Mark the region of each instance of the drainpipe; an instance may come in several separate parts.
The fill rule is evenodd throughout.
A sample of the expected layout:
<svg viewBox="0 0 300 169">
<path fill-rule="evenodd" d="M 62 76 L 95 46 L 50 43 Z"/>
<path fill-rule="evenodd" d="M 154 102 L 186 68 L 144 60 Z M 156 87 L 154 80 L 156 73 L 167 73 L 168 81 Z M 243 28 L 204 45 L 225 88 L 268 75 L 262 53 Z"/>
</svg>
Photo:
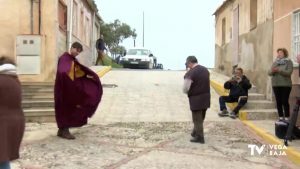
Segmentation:
<svg viewBox="0 0 300 169">
<path fill-rule="evenodd" d="M 92 55 L 92 61 L 93 59 L 92 63 L 95 64 L 93 63 L 96 59 L 96 51 L 94 43 L 96 39 L 95 36 L 95 22 L 96 20 L 95 11 L 93 11 L 92 26 L 92 34 L 91 43 L 90 47 L 91 45 Z"/>
<path fill-rule="evenodd" d="M 40 36 L 41 32 L 41 1 L 43 0 L 39 0 L 39 26 L 38 30 L 39 28 L 38 33 Z"/>
<path fill-rule="evenodd" d="M 33 0 L 31 0 L 30 9 L 30 29 L 32 35 L 33 33 Z"/>
<path fill-rule="evenodd" d="M 72 44 L 72 35 L 73 19 L 73 0 L 71 0 L 70 2 L 69 0 L 68 14 L 68 18 L 67 16 L 68 21 L 67 28 L 67 49 L 70 49 Z"/>
</svg>

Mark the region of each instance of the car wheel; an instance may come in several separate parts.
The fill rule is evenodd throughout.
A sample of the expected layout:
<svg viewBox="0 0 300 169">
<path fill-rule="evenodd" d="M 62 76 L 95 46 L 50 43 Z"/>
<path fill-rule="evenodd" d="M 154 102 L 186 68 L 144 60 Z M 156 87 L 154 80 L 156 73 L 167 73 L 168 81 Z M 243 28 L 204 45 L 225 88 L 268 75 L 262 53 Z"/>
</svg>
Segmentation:
<svg viewBox="0 0 300 169">
<path fill-rule="evenodd" d="M 153 64 L 154 63 L 150 62 L 148 64 L 148 69 L 153 69 Z"/>
</svg>

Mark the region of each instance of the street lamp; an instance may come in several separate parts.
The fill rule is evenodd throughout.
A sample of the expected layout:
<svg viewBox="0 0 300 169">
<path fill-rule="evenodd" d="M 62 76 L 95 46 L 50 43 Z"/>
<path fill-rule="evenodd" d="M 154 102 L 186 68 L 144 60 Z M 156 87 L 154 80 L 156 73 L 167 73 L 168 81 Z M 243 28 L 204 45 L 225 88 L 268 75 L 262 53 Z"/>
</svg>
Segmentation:
<svg viewBox="0 0 300 169">
<path fill-rule="evenodd" d="M 135 41 L 137 36 L 136 32 L 136 28 L 135 30 L 134 28 L 131 35 L 134 41 L 134 48 L 136 46 L 135 43 Z"/>
</svg>

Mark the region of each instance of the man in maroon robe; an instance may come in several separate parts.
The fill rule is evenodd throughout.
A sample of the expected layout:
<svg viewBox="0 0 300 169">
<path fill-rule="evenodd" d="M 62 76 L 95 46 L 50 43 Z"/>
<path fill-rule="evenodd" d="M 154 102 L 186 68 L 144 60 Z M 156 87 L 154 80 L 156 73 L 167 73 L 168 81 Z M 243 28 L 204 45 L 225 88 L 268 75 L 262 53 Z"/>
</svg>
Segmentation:
<svg viewBox="0 0 300 169">
<path fill-rule="evenodd" d="M 59 58 L 55 83 L 55 107 L 56 121 L 59 129 L 57 135 L 58 136 L 67 139 L 75 139 L 75 137 L 69 132 L 69 128 L 74 127 L 80 127 L 87 124 L 87 119 L 91 117 L 95 112 L 101 100 L 102 94 L 103 92 L 101 83 L 99 78 L 97 74 L 88 68 L 79 63 L 75 57 L 80 53 L 83 49 L 81 44 L 77 42 L 73 43 L 69 52 L 66 52 Z"/>
</svg>

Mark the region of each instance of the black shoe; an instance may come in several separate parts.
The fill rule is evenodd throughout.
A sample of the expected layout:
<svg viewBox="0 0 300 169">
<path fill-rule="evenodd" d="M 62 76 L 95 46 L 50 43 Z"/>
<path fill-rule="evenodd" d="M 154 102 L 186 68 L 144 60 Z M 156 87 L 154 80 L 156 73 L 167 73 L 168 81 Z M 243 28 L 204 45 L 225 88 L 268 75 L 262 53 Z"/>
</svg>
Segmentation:
<svg viewBox="0 0 300 169">
<path fill-rule="evenodd" d="M 192 137 L 196 137 L 196 133 L 194 129 L 191 134 Z"/>
<path fill-rule="evenodd" d="M 72 140 L 76 138 L 69 132 L 69 129 L 65 128 L 67 129 L 59 129 L 57 133 L 57 136 L 62 138 L 65 139 Z"/>
<path fill-rule="evenodd" d="M 205 142 L 204 137 L 197 136 L 193 138 L 189 141 L 195 143 L 205 144 Z"/>
</svg>

